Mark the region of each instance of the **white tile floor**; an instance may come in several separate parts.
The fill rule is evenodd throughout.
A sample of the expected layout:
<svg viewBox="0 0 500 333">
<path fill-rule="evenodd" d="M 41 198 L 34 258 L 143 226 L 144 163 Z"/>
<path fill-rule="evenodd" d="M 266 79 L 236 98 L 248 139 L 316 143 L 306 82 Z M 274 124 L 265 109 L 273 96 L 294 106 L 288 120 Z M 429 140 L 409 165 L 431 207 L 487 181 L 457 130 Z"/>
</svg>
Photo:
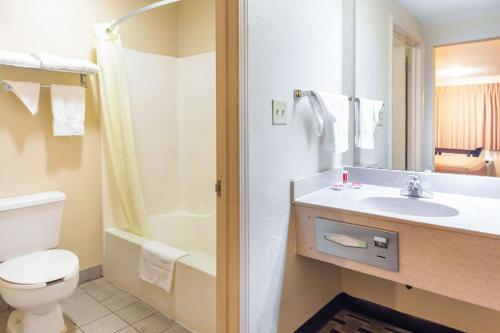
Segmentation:
<svg viewBox="0 0 500 333">
<path fill-rule="evenodd" d="M 159 313 L 154 309 L 102 279 L 98 279 L 79 286 L 72 297 L 64 301 L 62 305 L 69 333 L 185 333 L 189 333 L 189 331 Z M 10 310 L 8 306 L 0 299 L 0 333 L 5 333 L 7 320 Z"/>
</svg>

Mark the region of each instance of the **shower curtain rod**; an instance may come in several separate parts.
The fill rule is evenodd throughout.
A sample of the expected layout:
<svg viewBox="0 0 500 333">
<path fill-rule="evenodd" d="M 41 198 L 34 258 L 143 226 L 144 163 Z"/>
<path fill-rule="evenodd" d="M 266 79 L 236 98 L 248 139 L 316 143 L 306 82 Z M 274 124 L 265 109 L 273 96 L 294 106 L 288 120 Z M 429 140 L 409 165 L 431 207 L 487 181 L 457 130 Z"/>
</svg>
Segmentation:
<svg viewBox="0 0 500 333">
<path fill-rule="evenodd" d="M 154 9 L 180 1 L 181 0 L 163 0 L 156 2 L 146 6 L 138 9 L 118 19 L 114 20 L 110 26 L 106 30 L 108 34 L 112 32 L 119 24 L 128 19 L 139 15 Z"/>
</svg>

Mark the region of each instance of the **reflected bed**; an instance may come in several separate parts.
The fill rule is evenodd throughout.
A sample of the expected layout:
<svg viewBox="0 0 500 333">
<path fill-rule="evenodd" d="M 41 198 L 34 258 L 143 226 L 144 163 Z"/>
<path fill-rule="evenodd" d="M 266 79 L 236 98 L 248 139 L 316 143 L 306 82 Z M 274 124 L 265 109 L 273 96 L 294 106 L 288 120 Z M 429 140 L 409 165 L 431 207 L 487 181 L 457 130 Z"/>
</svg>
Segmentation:
<svg viewBox="0 0 500 333">
<path fill-rule="evenodd" d="M 480 157 L 470 157 L 466 155 L 452 154 L 454 155 L 435 155 L 435 171 L 444 173 L 467 174 L 484 176 L 488 175 L 487 163 L 484 158 Z"/>
</svg>

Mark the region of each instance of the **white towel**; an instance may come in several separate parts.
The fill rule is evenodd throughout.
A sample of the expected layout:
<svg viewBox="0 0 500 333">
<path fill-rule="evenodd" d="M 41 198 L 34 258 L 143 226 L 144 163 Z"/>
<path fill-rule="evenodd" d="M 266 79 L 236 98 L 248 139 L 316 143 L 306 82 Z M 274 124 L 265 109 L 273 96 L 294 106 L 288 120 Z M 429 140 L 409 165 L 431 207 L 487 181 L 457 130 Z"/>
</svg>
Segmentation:
<svg viewBox="0 0 500 333">
<path fill-rule="evenodd" d="M 30 54 L 13 52 L 5 51 L 0 51 L 0 65 L 5 65 L 21 67 L 34 68 L 40 68 L 41 62 Z"/>
<path fill-rule="evenodd" d="M 40 89 L 40 83 L 32 82 L 12 81 L 4 80 L 0 81 L 6 85 L 6 91 L 12 91 L 21 101 L 31 113 L 33 116 L 38 112 L 38 108 Z"/>
<path fill-rule="evenodd" d="M 375 141 L 374 136 L 376 127 L 379 121 L 379 114 L 385 102 L 374 100 L 364 99 L 360 99 L 358 115 L 358 123 L 356 127 L 355 140 L 355 145 L 362 149 L 367 149 L 371 150 L 375 148 Z"/>
<path fill-rule="evenodd" d="M 349 96 L 333 94 L 328 92 L 314 91 L 309 99 L 314 114 L 316 131 L 318 136 L 324 135 L 323 144 L 323 150 L 330 151 L 337 153 L 343 153 L 349 150 L 348 138 L 349 128 Z"/>
<path fill-rule="evenodd" d="M 139 275 L 142 280 L 155 285 L 164 289 L 167 293 L 171 293 L 174 274 L 175 264 L 177 260 L 189 254 L 189 253 L 180 250 L 169 246 L 163 243 L 156 241 L 151 241 L 142 245 L 139 267 Z"/>
<path fill-rule="evenodd" d="M 57 70 L 70 71 L 90 73 L 98 73 L 99 67 L 95 64 L 89 61 L 80 59 L 68 58 L 53 55 L 45 53 L 37 52 L 39 53 L 32 53 L 32 56 L 39 60 L 41 63 L 41 68 L 49 70 Z"/>
<path fill-rule="evenodd" d="M 79 136 L 84 135 L 85 107 L 85 88 L 80 86 L 53 85 L 51 87 L 51 102 L 53 118 L 53 136 Z"/>
</svg>

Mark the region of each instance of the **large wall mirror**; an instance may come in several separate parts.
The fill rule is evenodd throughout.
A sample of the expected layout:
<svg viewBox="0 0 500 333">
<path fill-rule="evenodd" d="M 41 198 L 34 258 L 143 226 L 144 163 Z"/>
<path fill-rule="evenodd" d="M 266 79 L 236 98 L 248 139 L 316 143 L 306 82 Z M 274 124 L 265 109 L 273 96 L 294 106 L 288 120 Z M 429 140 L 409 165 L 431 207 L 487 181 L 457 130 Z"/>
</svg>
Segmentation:
<svg viewBox="0 0 500 333">
<path fill-rule="evenodd" d="M 465 1 L 459 0 L 356 0 L 355 47 L 355 91 L 356 99 L 355 124 L 355 165 L 364 167 L 419 171 L 427 171 L 500 177 L 500 0 Z"/>
</svg>

